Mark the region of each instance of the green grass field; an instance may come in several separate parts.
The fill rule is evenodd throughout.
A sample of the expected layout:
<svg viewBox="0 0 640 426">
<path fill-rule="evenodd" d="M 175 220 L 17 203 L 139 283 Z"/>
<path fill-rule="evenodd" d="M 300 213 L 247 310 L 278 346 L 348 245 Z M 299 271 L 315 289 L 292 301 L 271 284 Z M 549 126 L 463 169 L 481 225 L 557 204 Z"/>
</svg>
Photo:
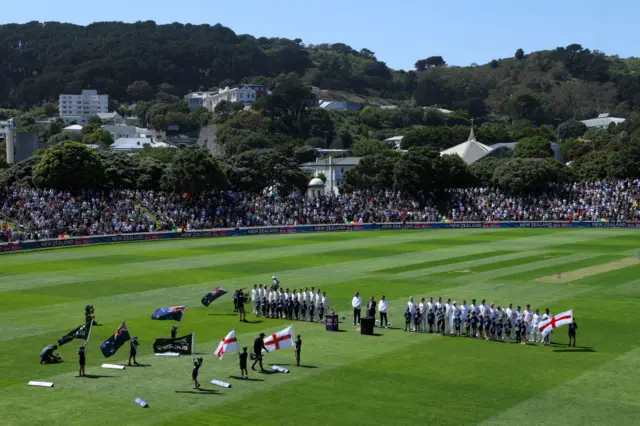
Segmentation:
<svg viewBox="0 0 640 426">
<path fill-rule="evenodd" d="M 640 328 L 636 317 L 640 307 L 640 263 L 636 263 L 640 246 L 639 231 L 614 229 L 580 230 L 513 230 L 479 229 L 337 233 L 138 243 L 52 250 L 0 256 L 0 420 L 2 425 L 118 425 L 177 424 L 352 425 L 406 424 L 631 425 L 640 422 Z M 503 306 L 510 302 L 558 312 L 572 308 L 579 324 L 577 348 L 566 348 L 567 327 L 555 331 L 552 347 L 518 345 L 404 332 L 401 328 L 378 330 L 380 336 L 361 336 L 351 324 L 350 299 L 357 289 L 364 298 L 385 294 L 390 302 L 390 322 L 401 327 L 408 297 L 449 297 L 458 301 L 484 298 Z M 241 324 L 234 315 L 230 293 L 207 308 L 199 304 L 203 294 L 221 284 L 228 290 L 268 282 L 275 271 L 283 287 L 320 287 L 345 319 L 342 333 L 326 333 L 323 325 L 294 322 L 294 332 L 303 334 L 303 368 L 292 367 L 291 374 L 261 374 L 250 371 L 251 382 L 228 378 L 239 373 L 233 354 L 220 361 L 212 354 L 221 338 L 234 327 L 241 345 L 250 346 L 258 332 L 275 332 L 291 322 L 249 317 L 255 323 Z M 192 391 L 190 355 L 173 358 L 153 356 L 153 339 L 168 336 L 172 321 L 150 321 L 151 312 L 160 307 L 187 303 L 188 307 L 179 335 L 196 332 L 196 344 L 205 361 L 199 376 L 205 392 Z M 84 305 L 93 304 L 102 327 L 93 327 L 87 358 L 87 378 L 77 378 L 77 340 L 60 348 L 65 362 L 58 365 L 39 365 L 40 350 L 83 322 Z M 103 362 L 124 363 L 128 357 L 128 345 L 106 362 L 98 347 L 123 320 L 141 341 L 138 360 L 149 367 L 110 370 L 99 368 Z M 295 364 L 292 348 L 265 355 L 266 364 Z M 53 389 L 27 387 L 28 380 L 54 381 Z M 213 378 L 232 382 L 230 390 L 208 384 Z M 145 399 L 151 407 L 144 410 L 133 403 L 135 396 Z M 556 271 L 562 271 L 563 279 L 553 279 Z"/>
</svg>

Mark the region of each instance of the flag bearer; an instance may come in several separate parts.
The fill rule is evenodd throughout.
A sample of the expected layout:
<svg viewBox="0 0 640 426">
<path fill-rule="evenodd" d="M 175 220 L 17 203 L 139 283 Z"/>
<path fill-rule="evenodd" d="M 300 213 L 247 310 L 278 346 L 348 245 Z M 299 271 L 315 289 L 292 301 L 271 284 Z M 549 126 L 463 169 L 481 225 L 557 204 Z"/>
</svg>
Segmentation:
<svg viewBox="0 0 640 426">
<path fill-rule="evenodd" d="M 573 341 L 573 347 L 577 346 L 576 345 L 576 331 L 578 327 L 577 323 L 575 321 L 575 317 L 572 322 L 569 326 L 568 334 L 569 338 L 569 342 L 568 346 L 571 346 L 572 339 Z"/>
<path fill-rule="evenodd" d="M 199 357 L 194 360 L 194 366 L 192 372 L 192 379 L 195 385 L 194 389 L 198 389 L 200 388 L 200 384 L 197 379 L 198 379 L 199 368 L 201 367 L 203 362 L 203 358 Z"/>
<path fill-rule="evenodd" d="M 79 357 L 79 377 L 81 377 L 85 376 L 85 372 L 86 356 L 85 349 L 84 345 L 79 347 L 78 355 Z"/>
<path fill-rule="evenodd" d="M 301 336 L 299 333 L 295 342 L 295 349 L 296 365 L 299 366 L 300 366 L 301 347 L 302 343 Z"/>
</svg>

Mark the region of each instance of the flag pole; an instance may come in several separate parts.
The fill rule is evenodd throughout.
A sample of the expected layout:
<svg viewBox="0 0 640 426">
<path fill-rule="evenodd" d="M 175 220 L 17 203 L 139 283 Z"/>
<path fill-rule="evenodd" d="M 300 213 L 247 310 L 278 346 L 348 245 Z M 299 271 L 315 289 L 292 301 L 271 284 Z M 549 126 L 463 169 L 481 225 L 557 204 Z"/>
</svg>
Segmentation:
<svg viewBox="0 0 640 426">
<path fill-rule="evenodd" d="M 180 319 L 179 323 L 181 324 L 183 318 L 186 313 L 186 311 L 187 305 L 183 305 L 185 306 L 183 313 L 183 314 Z"/>
<path fill-rule="evenodd" d="M 89 340 L 90 337 L 93 324 L 93 319 L 90 324 L 90 328 L 88 333 L 87 338 L 85 342 L 85 348 L 88 344 Z"/>
</svg>

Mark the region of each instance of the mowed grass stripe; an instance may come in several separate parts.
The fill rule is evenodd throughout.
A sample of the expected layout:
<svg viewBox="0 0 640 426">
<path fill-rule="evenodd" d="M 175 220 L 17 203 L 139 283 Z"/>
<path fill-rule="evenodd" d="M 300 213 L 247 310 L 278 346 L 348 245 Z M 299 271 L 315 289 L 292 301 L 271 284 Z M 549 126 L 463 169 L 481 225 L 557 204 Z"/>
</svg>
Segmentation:
<svg viewBox="0 0 640 426">
<path fill-rule="evenodd" d="M 374 272 L 382 274 L 395 274 L 410 271 L 438 266 L 446 265 L 457 262 L 461 262 L 478 259 L 483 259 L 513 253 L 513 251 L 508 251 L 504 250 L 502 251 L 495 251 L 487 253 L 478 253 L 458 256 L 453 258 L 441 259 L 433 261 L 424 262 L 377 270 Z"/>
<path fill-rule="evenodd" d="M 482 264 L 469 268 L 471 269 L 449 271 L 448 273 L 435 273 L 428 276 L 441 278 L 446 277 L 454 277 L 458 274 L 466 274 L 473 277 L 473 274 L 498 270 L 515 266 L 524 265 L 541 261 L 551 258 L 559 258 L 567 256 L 569 254 L 561 255 L 557 254 L 552 256 L 547 253 L 541 253 L 525 257 L 505 260 L 493 263 Z"/>
<path fill-rule="evenodd" d="M 414 233 L 406 233 L 402 235 L 390 235 L 385 238 L 365 239 L 350 241 L 344 241 L 339 245 L 328 243 L 290 247 L 285 244 L 277 249 L 257 249 L 244 256 L 240 256 L 236 253 L 227 253 L 216 256 L 208 255 L 202 255 L 142 262 L 136 262 L 125 265 L 121 265 L 116 269 L 108 266 L 76 270 L 72 268 L 59 273 L 30 273 L 16 276 L 9 282 L 0 283 L 0 292 L 30 288 L 52 286 L 77 282 L 86 282 L 98 280 L 106 276 L 113 278 L 140 275 L 150 272 L 194 269 L 211 266 L 243 263 L 248 257 L 254 260 L 273 260 L 284 257 L 335 252 L 337 250 L 362 249 L 376 247 L 385 247 L 389 251 L 393 251 L 390 247 L 410 241 L 433 239 L 433 235 Z"/>
<path fill-rule="evenodd" d="M 504 275 L 497 278 L 498 280 L 505 281 L 520 281 L 536 279 L 542 277 L 546 277 L 550 275 L 556 274 L 556 272 L 565 273 L 590 266 L 604 264 L 618 260 L 624 257 L 617 255 L 597 255 L 588 259 L 578 260 L 557 265 L 539 268 L 524 272 Z"/>
</svg>

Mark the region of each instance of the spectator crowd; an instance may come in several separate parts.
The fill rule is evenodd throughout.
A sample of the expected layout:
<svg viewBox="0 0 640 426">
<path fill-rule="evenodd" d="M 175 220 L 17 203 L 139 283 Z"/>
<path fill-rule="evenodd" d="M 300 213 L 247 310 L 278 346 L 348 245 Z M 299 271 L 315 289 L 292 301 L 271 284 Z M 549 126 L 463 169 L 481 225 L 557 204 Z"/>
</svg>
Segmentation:
<svg viewBox="0 0 640 426">
<path fill-rule="evenodd" d="M 122 233 L 264 226 L 392 222 L 492 221 L 535 221 L 542 220 L 595 221 L 604 220 L 613 221 L 640 220 L 640 180 L 583 182 L 556 186 L 546 193 L 514 196 L 495 188 L 476 188 L 451 190 L 445 200 L 417 200 L 404 197 L 399 192 L 356 192 L 338 195 L 329 195 L 314 199 L 228 192 L 199 194 L 170 194 L 155 192 L 125 191 L 100 191 L 77 194 L 63 191 L 28 189 L 16 189 L 0 195 L 0 241 L 56 238 L 61 235 L 80 236 Z"/>
</svg>

